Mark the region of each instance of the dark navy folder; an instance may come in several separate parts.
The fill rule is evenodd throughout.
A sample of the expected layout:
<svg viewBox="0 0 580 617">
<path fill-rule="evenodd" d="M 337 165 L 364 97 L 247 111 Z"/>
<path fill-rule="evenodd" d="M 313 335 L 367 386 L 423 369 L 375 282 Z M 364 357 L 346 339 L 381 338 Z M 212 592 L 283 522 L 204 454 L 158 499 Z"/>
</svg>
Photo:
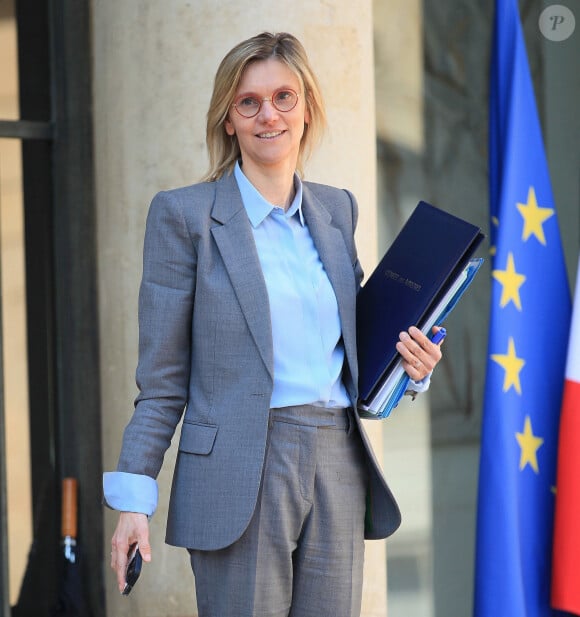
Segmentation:
<svg viewBox="0 0 580 617">
<path fill-rule="evenodd" d="M 357 341 L 359 372 L 359 396 L 362 403 L 370 400 L 396 362 L 398 355 L 395 347 L 400 332 L 415 324 L 420 328 L 428 315 L 441 300 L 451 284 L 465 268 L 484 237 L 479 227 L 422 201 L 417 206 L 392 244 L 357 296 Z"/>
</svg>

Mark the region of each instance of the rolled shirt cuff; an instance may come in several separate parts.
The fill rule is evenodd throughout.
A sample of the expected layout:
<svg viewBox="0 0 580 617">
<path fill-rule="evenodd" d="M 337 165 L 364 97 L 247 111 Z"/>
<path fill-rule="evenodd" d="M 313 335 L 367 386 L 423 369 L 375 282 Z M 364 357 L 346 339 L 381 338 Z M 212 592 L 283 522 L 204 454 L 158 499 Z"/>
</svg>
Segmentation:
<svg viewBox="0 0 580 617">
<path fill-rule="evenodd" d="M 151 517 L 156 509 L 158 501 L 158 486 L 156 480 L 146 475 L 115 471 L 116 472 L 103 472 L 103 490 L 105 503 L 108 507 L 120 511 L 143 513 Z"/>
<path fill-rule="evenodd" d="M 407 386 L 407 390 L 411 390 L 417 394 L 425 392 L 429 387 L 432 373 L 429 374 L 421 380 L 417 381 L 410 379 Z"/>
</svg>

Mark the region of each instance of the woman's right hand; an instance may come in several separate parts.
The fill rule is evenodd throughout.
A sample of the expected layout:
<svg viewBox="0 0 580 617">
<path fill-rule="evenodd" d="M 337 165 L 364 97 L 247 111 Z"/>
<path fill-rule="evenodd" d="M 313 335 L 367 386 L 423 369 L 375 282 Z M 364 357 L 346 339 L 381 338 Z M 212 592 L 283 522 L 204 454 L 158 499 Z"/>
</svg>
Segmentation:
<svg viewBox="0 0 580 617">
<path fill-rule="evenodd" d="M 129 547 L 137 542 L 144 562 L 151 562 L 151 548 L 149 542 L 149 530 L 148 519 L 145 514 L 130 512 L 121 512 L 118 523 L 111 542 L 112 549 L 111 554 L 111 567 L 116 573 L 119 590 L 121 593 L 125 586 L 125 581 Z"/>
</svg>

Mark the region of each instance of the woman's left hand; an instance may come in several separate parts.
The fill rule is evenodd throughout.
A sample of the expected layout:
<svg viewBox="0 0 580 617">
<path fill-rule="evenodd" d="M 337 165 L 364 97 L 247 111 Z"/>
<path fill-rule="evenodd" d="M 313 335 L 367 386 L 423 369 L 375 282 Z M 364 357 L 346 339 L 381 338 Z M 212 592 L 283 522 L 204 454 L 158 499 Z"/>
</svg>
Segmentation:
<svg viewBox="0 0 580 617">
<path fill-rule="evenodd" d="M 442 355 L 440 347 L 441 344 L 435 344 L 416 327 L 412 325 L 407 332 L 401 332 L 397 343 L 396 348 L 403 358 L 402 366 L 412 380 L 418 381 L 422 380 L 433 371 L 434 368 L 441 359 Z M 440 328 L 434 327 L 432 332 L 436 332 Z"/>
</svg>

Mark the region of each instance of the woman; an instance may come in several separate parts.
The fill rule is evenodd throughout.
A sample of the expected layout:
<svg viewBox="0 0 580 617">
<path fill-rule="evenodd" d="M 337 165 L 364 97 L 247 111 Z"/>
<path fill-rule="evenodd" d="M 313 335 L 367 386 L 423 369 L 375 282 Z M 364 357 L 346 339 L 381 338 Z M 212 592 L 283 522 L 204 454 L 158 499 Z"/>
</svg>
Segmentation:
<svg viewBox="0 0 580 617">
<path fill-rule="evenodd" d="M 129 544 L 138 542 L 145 561 L 151 561 L 147 519 L 156 507 L 156 478 L 176 427 L 185 409 L 170 502 L 166 542 L 188 548 L 195 577 L 198 608 L 200 616 L 237 617 L 274 615 L 351 617 L 360 614 L 364 538 L 384 538 L 400 525 L 400 513 L 375 460 L 357 414 L 357 369 L 355 335 L 355 299 L 362 277 L 353 237 L 357 216 L 357 203 L 348 191 L 300 181 L 301 166 L 325 127 L 325 114 L 318 85 L 300 41 L 288 34 L 263 33 L 237 45 L 226 55 L 217 72 L 207 122 L 210 170 L 204 183 L 158 194 L 152 202 L 146 229 L 143 277 L 139 302 L 140 344 L 135 413 L 126 429 L 117 471 L 104 476 L 106 503 L 121 512 L 112 543 L 111 564 L 123 589 Z M 423 389 L 442 352 L 414 327 L 402 334 L 397 347 L 417 391 Z"/>
</svg>

